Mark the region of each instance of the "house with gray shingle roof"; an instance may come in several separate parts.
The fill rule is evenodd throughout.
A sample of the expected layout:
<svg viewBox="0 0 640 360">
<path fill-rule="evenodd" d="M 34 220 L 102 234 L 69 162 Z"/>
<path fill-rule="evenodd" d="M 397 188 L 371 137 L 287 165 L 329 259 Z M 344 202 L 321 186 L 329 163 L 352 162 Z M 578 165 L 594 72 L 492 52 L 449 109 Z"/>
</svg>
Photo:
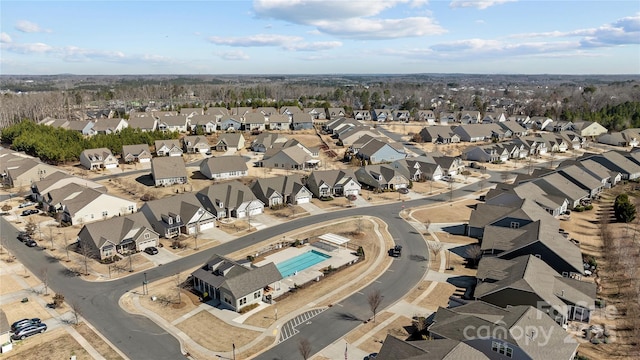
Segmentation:
<svg viewBox="0 0 640 360">
<path fill-rule="evenodd" d="M 101 260 L 112 257 L 117 254 L 125 255 L 131 252 L 136 252 L 143 251 L 145 248 L 158 246 L 159 242 L 159 234 L 153 230 L 143 213 L 140 212 L 124 216 L 113 217 L 113 218 L 84 225 L 78 234 L 78 240 L 81 246 L 86 246 Z"/>
<path fill-rule="evenodd" d="M 198 200 L 206 210 L 214 214 L 218 219 L 234 217 L 239 219 L 264 213 L 264 203 L 255 196 L 249 187 L 236 180 L 222 183 L 210 185 L 195 194 Z"/>
<path fill-rule="evenodd" d="M 291 119 L 291 126 L 293 130 L 307 130 L 313 128 L 313 119 L 311 115 L 306 113 L 293 113 Z"/>
<path fill-rule="evenodd" d="M 385 142 L 380 138 L 374 138 L 360 148 L 356 155 L 358 158 L 371 164 L 391 162 L 405 158 L 407 155 L 405 150 L 401 143 Z"/>
<path fill-rule="evenodd" d="M 105 219 L 110 217 L 132 213 L 137 211 L 137 206 L 136 202 L 120 198 L 106 193 L 102 191 L 85 187 L 83 184 L 71 183 L 60 188 L 54 189 L 43 195 L 42 199 L 43 203 L 43 208 L 48 211 L 61 213 L 61 221 L 72 224 L 72 225 L 92 222 Z"/>
<path fill-rule="evenodd" d="M 262 113 L 257 111 L 253 111 L 244 115 L 244 131 L 252 131 L 254 130 L 261 131 L 265 130 L 267 122 L 267 117 Z"/>
<path fill-rule="evenodd" d="M 372 116 L 370 111 L 362 109 L 360 110 L 354 110 L 353 113 L 353 118 L 356 120 L 368 121 L 372 120 Z"/>
<path fill-rule="evenodd" d="M 158 117 L 158 130 L 162 131 L 177 132 L 184 133 L 188 131 L 188 118 L 183 115 L 176 115 L 174 116 L 168 115 Z"/>
<path fill-rule="evenodd" d="M 523 305 L 534 306 L 540 309 L 548 309 L 550 317 L 562 325 L 566 325 L 569 320 L 575 321 L 590 322 L 590 309 L 593 309 L 596 295 L 596 284 L 592 282 L 586 282 L 567 276 L 562 276 L 545 262 L 532 254 L 520 256 L 509 260 L 493 257 L 483 257 L 480 261 L 476 277 L 478 281 L 474 293 L 474 298 L 502 307 Z"/>
<path fill-rule="evenodd" d="M 3 347 L 2 352 L 3 353 L 9 352 L 12 348 L 10 334 L 11 329 L 5 312 L 0 309 L 0 344 Z"/>
<path fill-rule="evenodd" d="M 260 267 L 246 267 L 235 261 L 216 254 L 212 257 L 200 268 L 191 273 L 194 288 L 200 292 L 204 299 L 218 300 L 221 306 L 238 312 L 244 307 L 265 301 L 269 291 L 264 289 L 276 288 L 275 283 L 281 281 L 283 277 L 273 262 Z"/>
<path fill-rule="evenodd" d="M 267 132 L 263 132 L 254 139 L 251 144 L 251 150 L 255 152 L 260 152 L 264 153 L 274 145 L 274 144 L 287 142 L 288 138 L 286 136 L 279 134 Z"/>
<path fill-rule="evenodd" d="M 576 356 L 579 343 L 575 341 L 566 341 L 569 336 L 563 328 L 541 310 L 531 306 L 515 306 L 503 308 L 480 301 L 476 301 L 453 308 L 439 308 L 427 328 L 429 335 L 436 339 L 448 339 L 462 342 L 481 352 L 490 359 L 499 360 L 512 358 L 517 359 L 546 360 L 554 359 L 563 360 L 572 360 Z M 453 359 L 476 359 L 476 357 L 465 357 L 450 358 Z"/>
<path fill-rule="evenodd" d="M 168 238 L 179 236 L 181 234 L 195 234 L 215 227 L 216 215 L 204 208 L 195 194 L 189 193 L 184 193 L 160 199 L 146 202 L 140 209 L 154 230 L 163 237 Z"/>
<path fill-rule="evenodd" d="M 97 119 L 93 127 L 93 131 L 97 134 L 110 134 L 117 133 L 128 127 L 129 125 L 127 120 L 119 118 L 109 118 L 107 119 Z"/>
<path fill-rule="evenodd" d="M 272 168 L 277 168 L 289 170 L 317 169 L 319 162 L 318 158 L 318 148 L 308 148 L 293 138 L 283 143 L 274 143 L 271 148 L 266 151 L 262 160 L 256 163 L 257 166 Z"/>
<path fill-rule="evenodd" d="M 248 168 L 245 160 L 242 156 L 236 155 L 228 155 L 230 156 L 211 157 L 203 160 L 200 164 L 200 172 L 206 177 L 213 180 L 222 180 L 240 177 L 244 177 L 248 175 Z"/>
<path fill-rule="evenodd" d="M 150 148 L 147 144 L 138 144 L 134 145 L 123 145 L 121 156 L 122 161 L 125 163 L 139 162 L 140 163 L 148 163 L 151 161 L 152 155 Z"/>
<path fill-rule="evenodd" d="M 245 140 L 244 136 L 240 133 L 224 133 L 219 136 L 217 142 L 215 146 L 216 151 L 231 151 L 229 150 L 239 151 L 245 147 Z"/>
<path fill-rule="evenodd" d="M 367 125 L 358 125 L 356 126 L 351 126 L 345 127 L 343 131 L 338 130 L 338 138 L 343 146 L 350 146 L 358 142 L 362 142 L 361 139 L 366 136 L 373 138 L 383 138 L 383 135 L 377 130 Z"/>
<path fill-rule="evenodd" d="M 149 132 L 157 130 L 157 119 L 150 113 L 141 113 L 145 116 L 133 116 L 128 120 L 130 128 L 134 129 L 138 129 L 143 132 Z"/>
<path fill-rule="evenodd" d="M 394 120 L 392 111 L 389 109 L 374 109 L 372 110 L 371 111 L 371 116 L 374 121 L 383 122 L 393 121 Z"/>
<path fill-rule="evenodd" d="M 580 187 L 570 180 L 558 173 L 550 173 L 538 179 L 533 180 L 534 183 L 544 191 L 549 194 L 564 197 L 569 200 L 569 207 L 574 208 L 580 204 L 582 200 L 588 199 L 590 196 L 590 192 Z"/>
<path fill-rule="evenodd" d="M 169 139 L 167 140 L 156 140 L 154 144 L 155 146 L 155 151 L 157 156 L 167 156 L 171 157 L 182 156 L 183 152 L 182 147 L 179 140 L 175 139 Z"/>
<path fill-rule="evenodd" d="M 456 143 L 460 142 L 460 136 L 453 132 L 452 127 L 446 126 L 428 126 L 423 128 L 420 132 L 420 136 L 422 141 L 430 143 L 440 143 L 445 144 L 452 143 Z"/>
<path fill-rule="evenodd" d="M 43 201 L 43 196 L 53 190 L 62 188 L 73 183 L 102 192 L 107 192 L 106 186 L 93 181 L 70 175 L 61 171 L 56 171 L 49 174 L 40 181 L 36 181 L 31 184 L 31 192 L 30 197 L 35 201 L 39 202 Z"/>
<path fill-rule="evenodd" d="M 331 120 L 342 117 L 346 116 L 346 112 L 345 112 L 344 108 L 328 108 L 326 112 L 327 115 L 326 118 Z"/>
<path fill-rule="evenodd" d="M 425 121 L 430 125 L 434 125 L 436 121 L 436 117 L 434 112 L 432 111 L 434 110 L 418 110 L 416 117 L 417 122 L 418 121 Z"/>
<path fill-rule="evenodd" d="M 205 112 L 205 115 L 213 116 L 216 118 L 216 122 L 218 122 L 224 117 L 230 115 L 228 109 L 224 107 L 210 107 L 212 108 L 208 108 Z"/>
<path fill-rule="evenodd" d="M 277 113 L 269 116 L 269 121 L 268 119 L 270 131 L 271 130 L 286 130 L 290 129 L 291 122 L 291 118 L 288 115 L 284 114 L 277 114 Z"/>
<path fill-rule="evenodd" d="M 214 115 L 193 115 L 190 120 L 191 133 L 196 134 L 210 134 L 216 132 L 218 123 L 218 118 Z"/>
<path fill-rule="evenodd" d="M 316 170 L 311 173 L 306 183 L 307 188 L 318 198 L 323 198 L 331 196 L 340 196 L 359 195 L 362 186 L 359 184 L 353 170 Z"/>
<path fill-rule="evenodd" d="M 211 146 L 208 141 L 208 140 L 205 136 L 197 135 L 190 136 L 186 136 L 182 139 L 183 145 L 183 149 L 185 153 L 196 153 L 205 154 L 211 152 Z"/>
<path fill-rule="evenodd" d="M 392 167 L 401 173 L 408 179 L 414 181 L 439 180 L 443 177 L 443 169 L 434 161 L 432 157 L 424 156 L 420 156 L 418 157 L 408 157 L 404 159 L 396 161 L 391 164 Z"/>
<path fill-rule="evenodd" d="M 410 180 L 402 174 L 402 172 L 390 165 L 369 165 L 358 168 L 355 172 L 355 175 L 358 182 L 363 186 L 373 190 L 377 189 L 382 190 L 396 190 L 402 188 L 406 188 L 409 186 Z"/>
<path fill-rule="evenodd" d="M 250 187 L 255 196 L 265 204 L 270 207 L 279 206 L 287 204 L 292 204 L 296 205 L 310 202 L 313 194 L 307 189 L 299 175 L 288 175 L 286 176 L 279 176 L 267 178 L 260 178 L 255 180 Z"/>
<path fill-rule="evenodd" d="M 181 157 L 154 157 L 151 161 L 151 174 L 156 187 L 163 186 L 170 186 L 176 184 L 183 184 L 187 183 L 188 177 L 184 161 Z"/>
<path fill-rule="evenodd" d="M 439 360 L 473 359 L 476 360 L 489 360 L 490 358 L 486 356 L 479 351 L 460 341 L 448 339 L 438 339 L 410 341 L 397 338 L 391 334 L 387 334 L 382 346 L 375 358 L 377 360 L 416 360 L 420 359 Z"/>
<path fill-rule="evenodd" d="M 105 148 L 97 148 L 95 149 L 87 149 L 82 151 L 80 155 L 80 162 L 82 166 L 89 170 L 106 169 L 112 169 L 118 167 L 118 160 L 109 149 Z"/>
</svg>

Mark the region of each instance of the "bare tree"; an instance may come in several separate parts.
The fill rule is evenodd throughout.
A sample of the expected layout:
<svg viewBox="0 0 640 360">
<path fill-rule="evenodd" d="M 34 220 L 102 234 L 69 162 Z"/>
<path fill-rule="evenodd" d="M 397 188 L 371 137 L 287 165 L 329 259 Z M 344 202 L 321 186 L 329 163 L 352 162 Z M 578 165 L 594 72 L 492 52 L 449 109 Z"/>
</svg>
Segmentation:
<svg viewBox="0 0 640 360">
<path fill-rule="evenodd" d="M 48 268 L 44 267 L 40 269 L 41 281 L 43 282 L 44 290 L 44 295 L 47 296 L 48 296 Z"/>
<path fill-rule="evenodd" d="M 180 277 L 180 273 L 176 273 L 174 278 L 174 282 L 176 287 L 177 299 L 177 303 L 180 304 L 181 302 L 181 298 L 182 282 Z"/>
<path fill-rule="evenodd" d="M 434 255 L 435 259 L 438 259 L 438 257 L 443 247 L 443 243 L 442 243 L 438 241 L 430 241 L 429 243 L 428 241 L 428 246 L 433 255 Z"/>
<path fill-rule="evenodd" d="M 197 240 L 198 240 L 199 232 L 195 231 L 197 232 L 194 235 L 194 250 L 199 250 Z"/>
<path fill-rule="evenodd" d="M 429 233 L 429 229 L 431 224 L 431 220 L 430 219 L 426 219 L 424 222 L 425 230 L 425 234 L 428 234 Z"/>
<path fill-rule="evenodd" d="M 82 255 L 81 261 L 84 268 L 84 273 L 85 275 L 89 275 L 89 263 L 91 259 L 91 257 L 95 255 L 94 254 L 93 250 L 91 249 L 89 245 L 79 240 L 78 245 L 78 250 L 80 254 L 81 255 Z"/>
<path fill-rule="evenodd" d="M 465 252 L 467 256 L 467 257 L 471 262 L 471 266 L 476 267 L 479 261 L 482 256 L 482 251 L 480 246 L 476 244 L 473 245 L 469 246 L 468 246 Z"/>
<path fill-rule="evenodd" d="M 298 349 L 300 353 L 304 360 L 306 360 L 310 358 L 312 349 L 310 341 L 306 338 L 302 338 L 301 340 L 300 338 L 298 345 Z"/>
<path fill-rule="evenodd" d="M 29 218 L 26 223 L 25 228 L 26 233 L 31 236 L 33 236 L 35 233 L 38 227 L 38 226 L 33 218 Z"/>
<path fill-rule="evenodd" d="M 82 315 L 82 313 L 79 302 L 75 300 L 72 300 L 69 304 L 71 311 L 75 321 L 75 325 L 79 325 L 79 319 Z"/>
<path fill-rule="evenodd" d="M 376 316 L 378 309 L 381 304 L 383 297 L 379 289 L 375 289 L 370 293 L 368 294 L 367 299 L 370 309 L 373 315 L 373 321 L 375 324 L 376 318 Z"/>
</svg>

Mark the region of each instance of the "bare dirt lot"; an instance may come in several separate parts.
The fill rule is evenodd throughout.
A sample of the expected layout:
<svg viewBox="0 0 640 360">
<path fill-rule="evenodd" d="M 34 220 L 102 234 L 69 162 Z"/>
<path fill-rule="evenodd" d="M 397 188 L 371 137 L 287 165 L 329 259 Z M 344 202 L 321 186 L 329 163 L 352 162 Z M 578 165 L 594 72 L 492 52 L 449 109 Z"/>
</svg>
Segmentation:
<svg viewBox="0 0 640 360">
<path fill-rule="evenodd" d="M 27 339 L 14 345 L 13 350 L 5 355 L 0 355 L 0 357 L 9 360 L 40 359 L 52 360 L 63 359 L 68 359 L 74 354 L 77 360 L 92 360 L 92 358 L 84 348 L 70 335 L 63 329 L 59 328 Z"/>
</svg>

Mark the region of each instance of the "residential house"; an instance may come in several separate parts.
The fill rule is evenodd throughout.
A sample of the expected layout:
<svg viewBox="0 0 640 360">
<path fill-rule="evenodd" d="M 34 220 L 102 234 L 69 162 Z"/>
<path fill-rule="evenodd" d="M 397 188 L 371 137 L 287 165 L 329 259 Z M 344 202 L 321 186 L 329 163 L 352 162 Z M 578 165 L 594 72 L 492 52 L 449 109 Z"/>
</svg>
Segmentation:
<svg viewBox="0 0 640 360">
<path fill-rule="evenodd" d="M 354 110 L 353 113 L 353 117 L 355 120 L 364 121 L 368 121 L 372 120 L 372 116 L 370 111 L 366 110 Z"/>
<path fill-rule="evenodd" d="M 264 153 L 268 149 L 272 148 L 274 144 L 283 143 L 289 139 L 283 135 L 274 133 L 267 132 L 263 132 L 254 139 L 251 144 L 251 150 L 255 152 L 259 152 Z"/>
<path fill-rule="evenodd" d="M 478 203 L 475 209 L 471 212 L 467 228 L 467 236 L 483 239 L 484 230 L 485 226 L 491 225 L 509 228 L 518 228 L 543 218 L 549 219 L 550 214 L 537 205 L 533 200 L 520 198 L 518 197 L 515 201 L 507 204 L 501 203 Z"/>
<path fill-rule="evenodd" d="M 235 116 L 230 116 L 223 118 L 220 123 L 220 129 L 223 131 L 228 131 L 233 132 L 238 131 L 242 129 L 242 123 L 241 119 Z"/>
<path fill-rule="evenodd" d="M 356 155 L 362 160 L 372 164 L 387 162 L 391 162 L 405 158 L 407 155 L 405 150 L 401 143 L 391 142 L 385 142 L 381 138 L 377 139 L 373 139 L 359 149 Z"/>
<path fill-rule="evenodd" d="M 12 350 L 12 342 L 10 338 L 10 333 L 11 329 L 5 312 L 1 308 L 0 310 L 0 352 L 4 354 Z"/>
<path fill-rule="evenodd" d="M 412 181 L 440 180 L 444 174 L 442 168 L 435 161 L 432 157 L 422 156 L 416 157 L 408 157 L 404 159 L 393 162 L 391 166 L 398 171 L 402 173 L 404 177 Z"/>
<path fill-rule="evenodd" d="M 586 142 L 585 138 L 584 138 L 572 131 L 562 131 L 556 134 L 559 136 L 563 138 L 568 145 L 568 149 L 572 149 L 575 150 L 583 148 L 585 146 Z"/>
<path fill-rule="evenodd" d="M 460 116 L 460 123 L 465 125 L 482 123 L 481 119 L 481 115 L 479 111 L 470 111 L 468 112 L 462 112 Z"/>
<path fill-rule="evenodd" d="M 557 135 L 557 133 L 541 133 L 536 135 L 537 138 L 541 139 L 540 141 L 545 143 L 548 152 L 556 153 L 560 152 L 563 153 L 567 151 L 570 145 L 565 141 L 563 137 Z"/>
<path fill-rule="evenodd" d="M 480 301 L 475 301 L 464 305 L 447 309 L 439 307 L 427 328 L 430 336 L 435 339 L 447 339 L 461 342 L 479 351 L 490 360 L 519 359 L 544 360 L 552 359 L 565 360 L 573 360 L 576 356 L 579 343 L 575 341 L 567 341 L 568 333 L 541 310 L 533 306 L 515 306 L 504 308 Z M 484 359 L 473 355 L 456 357 L 449 359 Z M 544 328 L 544 334 L 539 330 Z"/>
<path fill-rule="evenodd" d="M 338 130 L 337 136 L 340 144 L 341 142 L 343 146 L 352 146 L 357 142 L 361 142 L 364 137 L 378 138 L 379 139 L 386 138 L 376 129 L 372 127 L 365 125 L 359 125 L 357 126 L 351 126 L 345 127 L 343 131 Z"/>
<path fill-rule="evenodd" d="M 362 126 L 364 123 L 352 118 L 348 118 L 343 117 L 339 118 L 333 119 L 323 125 L 323 128 L 327 133 L 332 135 L 337 134 L 338 130 L 343 127 L 349 127 Z"/>
<path fill-rule="evenodd" d="M 605 188 L 610 188 L 614 186 L 622 180 L 622 174 L 619 172 L 610 170 L 606 167 L 601 164 L 589 159 L 581 160 L 580 159 L 579 163 L 586 171 L 597 177 L 601 179 L 606 179 Z"/>
<path fill-rule="evenodd" d="M 140 116 L 130 117 L 128 121 L 130 128 L 134 129 L 138 129 L 143 132 L 149 132 L 156 131 L 157 129 L 158 120 L 153 116 L 149 113 L 141 113 L 146 116 Z"/>
<path fill-rule="evenodd" d="M 25 186 L 29 186 L 34 182 L 42 180 L 49 174 L 58 171 L 57 167 L 43 163 L 38 159 L 30 157 L 23 157 L 13 152 L 9 153 L 6 153 L 0 156 L 0 175 L 5 186 L 17 188 Z"/>
<path fill-rule="evenodd" d="M 640 129 L 636 128 L 629 128 L 631 129 L 626 129 L 621 132 L 626 140 L 628 145 L 629 146 L 633 147 L 637 147 L 640 143 Z"/>
<path fill-rule="evenodd" d="M 69 120 L 65 119 L 55 119 L 47 116 L 42 120 L 37 123 L 40 125 L 51 126 L 51 127 L 67 129 L 68 128 Z"/>
<path fill-rule="evenodd" d="M 83 184 L 71 183 L 63 187 L 54 189 L 43 195 L 42 199 L 44 211 L 61 213 L 60 218 L 62 223 L 68 223 L 72 225 L 92 222 L 105 219 L 110 217 L 124 215 L 128 213 L 133 213 L 137 211 L 137 206 L 136 202 L 120 198 L 106 193 L 100 190 L 84 187 Z"/>
<path fill-rule="evenodd" d="M 90 254 L 95 254 L 95 256 L 101 260 L 107 259 L 117 255 L 124 255 L 134 252 L 138 252 L 150 247 L 155 247 L 159 245 L 159 234 L 153 230 L 143 213 L 139 212 L 130 215 L 114 217 L 113 218 L 84 225 L 78 234 L 78 241 L 81 247 L 87 247 Z"/>
<path fill-rule="evenodd" d="M 583 167 L 575 165 L 571 165 L 558 168 L 557 172 L 561 175 L 588 192 L 590 198 L 595 198 L 604 189 L 605 183 L 602 183 L 604 179 L 596 177 L 584 169 Z"/>
<path fill-rule="evenodd" d="M 627 140 L 622 132 L 613 132 L 609 133 L 605 133 L 598 136 L 596 141 L 599 143 L 613 146 L 624 147 L 628 146 Z"/>
<path fill-rule="evenodd" d="M 245 140 L 244 136 L 240 133 L 224 133 L 219 136 L 216 144 L 215 145 L 215 151 L 238 151 L 245 148 Z"/>
<path fill-rule="evenodd" d="M 177 157 L 182 156 L 183 152 L 182 147 L 179 140 L 175 139 L 168 140 L 156 140 L 154 144 L 155 144 L 155 149 L 156 155 L 162 157 L 162 156 Z"/>
<path fill-rule="evenodd" d="M 535 116 L 530 118 L 530 121 L 532 125 L 533 128 L 534 126 L 537 130 L 548 131 L 554 131 L 553 122 L 553 120 L 547 117 L 542 116 Z M 557 130 L 560 131 L 562 130 Z"/>
<path fill-rule="evenodd" d="M 580 136 L 585 137 L 597 138 L 599 136 L 608 132 L 606 128 L 600 124 L 596 122 L 590 121 L 577 121 L 573 123 L 573 128 Z"/>
<path fill-rule="evenodd" d="M 253 108 L 251 107 L 234 107 L 230 109 L 230 115 L 231 115 L 239 119 L 242 119 L 245 115 L 253 110 Z"/>
<path fill-rule="evenodd" d="M 553 130 L 554 132 L 567 131 L 574 131 L 575 129 L 573 122 L 564 120 L 558 120 L 560 121 L 555 121 L 549 124 L 545 129 L 546 130 Z"/>
<path fill-rule="evenodd" d="M 310 114 L 302 113 L 296 113 L 292 115 L 292 125 L 291 125 L 293 130 L 305 130 L 312 129 L 313 127 L 313 119 Z"/>
<path fill-rule="evenodd" d="M 349 170 L 324 170 L 320 171 L 316 170 L 311 173 L 306 183 L 307 188 L 312 192 L 315 197 L 320 198 L 325 198 L 331 196 L 342 196 L 357 195 L 360 193 L 361 187 L 353 171 Z"/>
<path fill-rule="evenodd" d="M 154 231 L 164 238 L 171 238 L 176 237 L 182 234 L 192 235 L 215 227 L 216 217 L 212 212 L 206 210 L 200 202 L 196 195 L 191 193 L 183 193 L 172 196 L 156 200 L 148 201 L 141 207 L 140 212 L 143 213 Z"/>
<path fill-rule="evenodd" d="M 256 112 L 250 112 L 244 115 L 244 130 L 249 131 L 263 131 L 266 129 L 267 117 L 263 113 L 255 111 Z"/>
<path fill-rule="evenodd" d="M 41 180 L 31 183 L 31 191 L 30 198 L 34 201 L 39 202 L 43 202 L 43 196 L 53 190 L 62 188 L 71 184 L 76 184 L 102 192 L 108 192 L 105 186 L 96 182 L 78 177 L 60 171 L 56 171 L 49 174 Z"/>
<path fill-rule="evenodd" d="M 404 122 L 409 122 L 411 115 L 409 111 L 407 110 L 397 110 L 392 113 L 393 120 Z"/>
<path fill-rule="evenodd" d="M 495 144 L 491 145 L 472 146 L 464 150 L 462 154 L 462 158 L 468 161 L 487 162 L 506 162 L 509 158 L 509 151 L 505 148 Z"/>
<path fill-rule="evenodd" d="M 456 143 L 460 143 L 460 136 L 454 133 L 452 128 L 448 126 L 428 126 L 423 128 L 420 132 L 420 136 L 423 142 L 441 144 Z"/>
<path fill-rule="evenodd" d="M 303 114 L 303 110 L 296 106 L 292 106 L 290 107 L 282 107 L 280 110 L 280 114 L 282 114 L 287 115 L 292 121 L 295 114 Z"/>
<path fill-rule="evenodd" d="M 185 164 L 183 159 L 179 157 L 154 157 L 151 162 L 151 174 L 154 181 L 154 185 L 157 187 L 162 186 L 164 187 L 176 184 L 186 184 L 188 180 Z"/>
<path fill-rule="evenodd" d="M 361 186 L 366 187 L 372 190 L 395 190 L 409 187 L 410 179 L 404 176 L 401 171 L 390 165 L 368 165 L 359 168 L 354 172 L 357 180 Z"/>
<path fill-rule="evenodd" d="M 91 136 L 96 134 L 93 130 L 95 123 L 94 121 L 69 121 L 67 128 L 69 130 L 80 132 L 82 135 L 87 136 Z"/>
<path fill-rule="evenodd" d="M 263 213 L 265 204 L 254 195 L 250 188 L 238 181 L 237 180 L 211 185 L 196 193 L 196 197 L 205 209 L 215 215 L 218 219 L 225 218 L 231 218 L 242 219 L 258 215 Z"/>
<path fill-rule="evenodd" d="M 203 154 L 210 153 L 211 149 L 211 145 L 209 144 L 208 140 L 205 136 L 195 135 L 190 136 L 186 136 L 182 139 L 183 143 L 183 149 L 185 153 L 198 153 Z"/>
<path fill-rule="evenodd" d="M 241 156 L 237 155 L 228 155 L 230 156 L 211 157 L 203 160 L 200 164 L 200 172 L 209 179 L 216 180 L 232 179 L 233 178 L 244 177 L 248 175 L 248 170 L 245 159 Z"/>
<path fill-rule="evenodd" d="M 567 321 L 579 321 L 588 323 L 590 319 L 590 312 L 593 308 L 596 295 L 596 284 L 592 282 L 586 282 L 567 276 L 562 276 L 541 259 L 532 254 L 521 256 L 508 260 L 492 257 L 481 258 L 476 276 L 478 281 L 474 291 L 474 298 L 501 307 L 525 305 L 548 311 L 548 315 L 560 325 L 566 326 Z"/>
<path fill-rule="evenodd" d="M 190 119 L 191 133 L 196 134 L 211 134 L 216 132 L 217 128 L 218 120 L 217 116 L 213 115 L 193 115 Z"/>
<path fill-rule="evenodd" d="M 549 194 L 550 194 L 566 198 L 569 202 L 569 207 L 572 209 L 581 204 L 582 199 L 583 200 L 589 199 L 590 192 L 582 188 L 558 173 L 550 173 L 538 179 L 533 180 L 534 183 L 544 191 Z"/>
<path fill-rule="evenodd" d="M 341 117 L 345 117 L 346 115 L 344 108 L 328 108 L 326 112 L 326 118 L 330 120 L 336 119 Z"/>
<path fill-rule="evenodd" d="M 267 151 L 260 162 L 256 163 L 257 166 L 268 168 L 276 168 L 291 170 L 296 170 L 317 169 L 319 162 L 317 149 L 309 149 L 300 144 L 290 145 L 291 140 L 281 146 L 276 146 L 269 149 Z M 293 142 L 298 143 L 294 139 Z"/>
<path fill-rule="evenodd" d="M 212 116 L 214 116 L 216 120 L 216 123 L 220 122 L 223 118 L 230 115 L 228 109 L 224 107 L 210 107 L 205 111 L 205 115 Z"/>
<path fill-rule="evenodd" d="M 425 121 L 430 125 L 434 125 L 436 121 L 436 117 L 434 112 L 431 110 L 419 110 L 417 113 L 416 117 L 418 121 Z"/>
<path fill-rule="evenodd" d="M 381 348 L 375 357 L 376 360 L 414 360 L 419 359 L 442 360 L 466 359 L 483 360 L 490 359 L 479 351 L 460 341 L 447 339 L 410 341 L 400 339 L 388 333 Z"/>
<path fill-rule="evenodd" d="M 372 110 L 371 111 L 371 116 L 374 121 L 383 122 L 393 121 L 394 120 L 392 111 L 389 109 L 374 109 Z"/>
<path fill-rule="evenodd" d="M 299 175 L 288 175 L 286 176 L 279 176 L 267 178 L 260 178 L 255 180 L 250 186 L 253 193 L 257 198 L 269 207 L 275 207 L 290 204 L 297 205 L 311 202 L 312 193 L 307 189 Z"/>
<path fill-rule="evenodd" d="M 433 155 L 432 157 L 436 164 L 440 166 L 444 175 L 457 175 L 464 171 L 465 167 L 464 163 L 460 157 L 452 156 L 443 156 Z"/>
<path fill-rule="evenodd" d="M 504 133 L 501 127 L 497 124 L 469 124 L 467 125 L 460 125 L 454 128 L 453 132 L 458 135 L 461 141 L 472 142 L 488 141 L 494 138 L 495 134 Z"/>
<path fill-rule="evenodd" d="M 204 115 L 204 109 L 202 108 L 181 108 L 180 111 L 180 115 L 185 116 L 189 118 L 194 117 L 192 116 Z"/>
<path fill-rule="evenodd" d="M 131 163 L 135 162 L 144 163 L 148 163 L 151 161 L 152 155 L 150 148 L 147 144 L 138 144 L 134 145 L 123 145 L 121 156 L 123 163 Z"/>
<path fill-rule="evenodd" d="M 504 112 L 487 112 L 484 117 L 483 117 L 481 122 L 486 124 L 489 123 L 500 123 L 508 121 L 505 115 Z"/>
<path fill-rule="evenodd" d="M 501 121 L 503 122 L 498 122 L 498 125 L 502 128 L 511 132 L 512 136 L 517 137 L 523 136 L 527 136 L 529 131 L 529 130 L 524 127 L 517 122 L 513 121 Z"/>
<path fill-rule="evenodd" d="M 110 118 L 106 119 L 100 119 L 96 120 L 94 125 L 92 129 L 95 134 L 112 134 L 117 133 L 128 127 L 129 125 L 127 120 L 119 118 Z"/>
<path fill-rule="evenodd" d="M 590 155 L 582 160 L 591 160 L 602 165 L 611 171 L 618 172 L 620 173 L 623 180 L 633 180 L 640 177 L 640 165 L 631 160 L 621 153 L 614 151 L 610 151 L 595 155 Z"/>
<path fill-rule="evenodd" d="M 188 118 L 183 115 L 177 115 L 173 116 L 167 115 L 158 117 L 158 130 L 163 131 L 174 132 L 185 133 L 189 130 L 188 122 Z"/>
<path fill-rule="evenodd" d="M 290 129 L 291 124 L 291 120 L 289 116 L 285 114 L 274 114 L 269 116 L 269 126 L 270 130 L 286 130 Z"/>
<path fill-rule="evenodd" d="M 222 307 L 235 311 L 239 311 L 245 307 L 263 302 L 268 295 L 265 289 L 276 288 L 276 285 L 283 277 L 273 262 L 260 267 L 246 267 L 233 260 L 215 254 L 200 268 L 191 273 L 194 288 L 201 293 L 204 299 L 218 300 Z"/>
<path fill-rule="evenodd" d="M 442 125 L 447 125 L 452 124 L 456 122 L 460 119 L 461 114 L 458 112 L 454 113 L 446 112 L 441 112 L 439 115 L 438 120 L 441 126 Z"/>
<path fill-rule="evenodd" d="M 326 112 L 324 108 L 306 108 L 302 110 L 305 114 L 309 114 L 312 118 L 312 120 L 325 120 L 327 119 Z"/>
<path fill-rule="evenodd" d="M 110 149 L 104 148 L 99 148 L 95 149 L 87 149 L 81 152 L 80 157 L 80 162 L 82 166 L 89 170 L 106 169 L 112 169 L 118 167 L 118 160 L 112 153 Z"/>
</svg>

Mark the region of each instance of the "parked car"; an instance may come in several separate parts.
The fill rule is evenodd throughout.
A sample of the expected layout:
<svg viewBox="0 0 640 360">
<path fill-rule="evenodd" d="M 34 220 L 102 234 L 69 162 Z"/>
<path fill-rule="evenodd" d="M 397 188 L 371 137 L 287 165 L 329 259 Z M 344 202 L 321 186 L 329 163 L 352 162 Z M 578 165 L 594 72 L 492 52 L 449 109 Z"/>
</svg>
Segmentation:
<svg viewBox="0 0 640 360">
<path fill-rule="evenodd" d="M 35 325 L 41 323 L 41 319 L 37 318 L 33 318 L 29 319 L 28 318 L 24 318 L 15 322 L 11 325 L 11 331 L 14 332 L 26 326 L 30 326 Z"/>
<path fill-rule="evenodd" d="M 20 231 L 18 234 L 17 238 L 21 241 L 23 242 L 29 239 L 31 239 L 31 237 L 28 233 L 24 231 Z"/>
<path fill-rule="evenodd" d="M 153 255 L 158 254 L 158 249 L 155 247 L 148 247 L 144 249 L 144 253 L 145 252 L 150 255 Z"/>
<path fill-rule="evenodd" d="M 39 213 L 39 210 L 35 209 L 28 209 L 23 211 L 21 215 L 22 216 L 28 216 L 30 215 Z"/>
<path fill-rule="evenodd" d="M 407 194 L 409 193 L 409 189 L 407 188 L 398 188 L 397 191 L 398 192 L 402 194 Z"/>
<path fill-rule="evenodd" d="M 29 247 L 36 247 L 37 245 L 36 241 L 30 238 L 25 241 L 25 245 L 27 245 Z"/>
<path fill-rule="evenodd" d="M 47 329 L 47 325 L 43 323 L 39 323 L 37 324 L 23 327 L 17 330 L 12 336 L 12 340 L 24 340 L 25 338 L 36 334 L 45 332 Z"/>
<path fill-rule="evenodd" d="M 21 203 L 18 207 L 20 208 L 24 208 L 29 206 L 36 205 L 36 203 L 29 201 L 27 202 Z"/>
</svg>

